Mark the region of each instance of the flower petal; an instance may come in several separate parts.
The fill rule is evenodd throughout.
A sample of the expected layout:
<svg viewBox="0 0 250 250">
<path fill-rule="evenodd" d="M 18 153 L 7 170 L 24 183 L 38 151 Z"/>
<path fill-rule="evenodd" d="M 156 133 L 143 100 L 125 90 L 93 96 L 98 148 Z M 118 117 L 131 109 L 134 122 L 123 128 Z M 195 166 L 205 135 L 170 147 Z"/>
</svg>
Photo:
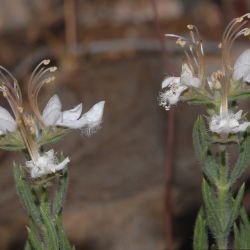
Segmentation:
<svg viewBox="0 0 250 250">
<path fill-rule="evenodd" d="M 244 132 L 248 127 L 249 125 L 250 127 L 250 122 L 244 122 L 238 126 L 235 130 L 236 134 L 238 132 Z"/>
<path fill-rule="evenodd" d="M 250 49 L 247 49 L 239 56 L 234 65 L 233 78 L 233 79 L 238 80 L 242 79 L 247 82 L 250 82 Z"/>
<path fill-rule="evenodd" d="M 68 110 L 62 112 L 62 120 L 69 120 L 73 121 L 79 119 L 80 116 L 82 112 L 82 104 L 80 104 L 76 106 L 72 109 Z"/>
<path fill-rule="evenodd" d="M 196 88 L 200 86 L 201 82 L 199 78 L 193 76 L 193 73 L 188 65 L 189 64 L 184 63 L 182 66 L 181 80 L 181 84 L 186 85 L 184 86 L 189 86 L 196 87 Z"/>
<path fill-rule="evenodd" d="M 168 87 L 168 86 L 173 84 L 174 81 L 177 85 L 178 84 L 180 83 L 180 77 L 167 77 L 167 79 L 166 77 L 162 83 L 162 88 L 164 88 Z"/>
<path fill-rule="evenodd" d="M 62 114 L 61 110 L 62 108 L 62 106 L 59 98 L 57 95 L 53 95 L 55 96 L 51 97 L 43 111 L 43 115 L 42 113 L 43 120 L 46 126 L 50 126 L 55 125 L 56 121 L 59 119 Z"/>
<path fill-rule="evenodd" d="M 9 112 L 4 108 L 0 106 L 0 134 L 2 134 L 6 133 L 6 131 L 14 132 L 16 129 L 16 123 L 15 121 Z"/>
<path fill-rule="evenodd" d="M 101 101 L 94 105 L 89 111 L 82 115 L 80 119 L 73 122 L 71 121 L 73 120 L 65 120 L 57 122 L 56 125 L 66 127 L 73 129 L 83 129 L 84 127 L 90 129 L 94 129 L 99 126 L 102 120 L 103 113 L 105 101 Z"/>
<path fill-rule="evenodd" d="M 30 161 L 26 161 L 26 167 L 30 169 L 30 173 L 32 178 L 36 178 L 53 173 L 54 173 L 61 170 L 65 168 L 66 166 L 70 161 L 68 157 L 58 164 L 57 161 L 57 160 L 54 154 L 54 150 L 52 149 L 40 156 L 38 158 L 35 162 L 31 160 Z"/>
</svg>

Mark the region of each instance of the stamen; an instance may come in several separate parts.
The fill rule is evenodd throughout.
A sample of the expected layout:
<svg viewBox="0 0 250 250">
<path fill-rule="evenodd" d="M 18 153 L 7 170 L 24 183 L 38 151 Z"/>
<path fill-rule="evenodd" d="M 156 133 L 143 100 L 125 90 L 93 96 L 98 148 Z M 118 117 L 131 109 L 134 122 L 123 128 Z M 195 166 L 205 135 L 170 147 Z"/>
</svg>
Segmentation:
<svg viewBox="0 0 250 250">
<path fill-rule="evenodd" d="M 57 69 L 58 68 L 54 66 L 54 67 L 49 68 L 50 73 L 51 72 L 55 72 Z"/>
<path fill-rule="evenodd" d="M 242 17 L 244 16 L 242 16 L 237 18 L 236 17 L 235 22 L 238 23 L 242 22 L 244 18 Z"/>
<path fill-rule="evenodd" d="M 187 28 L 190 30 L 192 30 L 194 27 L 195 26 L 190 24 L 186 26 L 188 27 Z"/>
<path fill-rule="evenodd" d="M 250 34 L 250 28 L 247 28 L 244 33 L 244 36 L 249 36 Z"/>
<path fill-rule="evenodd" d="M 183 39 L 178 39 L 176 42 L 176 44 L 182 46 L 180 47 L 184 47 L 186 45 L 186 41 L 182 40 Z"/>
</svg>

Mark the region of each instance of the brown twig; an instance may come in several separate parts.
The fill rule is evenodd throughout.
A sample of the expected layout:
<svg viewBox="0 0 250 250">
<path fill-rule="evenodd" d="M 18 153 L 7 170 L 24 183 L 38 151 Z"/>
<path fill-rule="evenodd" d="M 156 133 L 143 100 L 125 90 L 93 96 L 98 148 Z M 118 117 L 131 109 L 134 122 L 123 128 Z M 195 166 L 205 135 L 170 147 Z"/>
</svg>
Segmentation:
<svg viewBox="0 0 250 250">
<path fill-rule="evenodd" d="M 168 250 L 173 250 L 173 236 L 172 213 L 171 196 L 172 182 L 172 167 L 173 157 L 174 135 L 174 109 L 171 109 L 168 113 L 168 117 L 167 122 L 168 120 L 167 133 L 167 155 L 165 165 L 165 171 L 166 177 L 165 181 L 166 181 L 165 199 L 166 227 L 166 245 Z M 164 36 L 161 30 L 157 8 L 157 5 L 156 0 L 151 0 L 154 15 L 155 21 L 155 25 L 157 33 L 161 46 L 163 57 L 165 69 L 168 67 L 167 52 L 164 39 Z"/>
</svg>

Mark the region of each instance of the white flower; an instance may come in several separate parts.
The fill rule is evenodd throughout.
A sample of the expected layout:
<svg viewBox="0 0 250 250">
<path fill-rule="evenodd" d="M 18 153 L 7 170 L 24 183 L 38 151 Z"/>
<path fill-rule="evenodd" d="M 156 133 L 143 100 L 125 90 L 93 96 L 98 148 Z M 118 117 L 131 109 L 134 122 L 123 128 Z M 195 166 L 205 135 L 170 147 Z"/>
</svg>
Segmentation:
<svg viewBox="0 0 250 250">
<path fill-rule="evenodd" d="M 72 109 L 64 111 L 62 111 L 62 106 L 58 96 L 54 95 L 49 101 L 43 111 L 42 116 L 44 122 L 46 126 L 56 126 L 65 127 L 73 129 L 82 129 L 88 136 L 93 131 L 100 127 L 102 120 L 105 101 L 101 101 L 96 104 L 87 112 L 81 115 L 82 111 L 82 104 L 78 105 Z"/>
<path fill-rule="evenodd" d="M 243 79 L 243 81 L 250 83 L 250 49 L 247 49 L 239 56 L 234 65 L 233 75 L 233 79 L 238 80 Z"/>
<path fill-rule="evenodd" d="M 194 87 L 196 88 L 200 86 L 201 82 L 199 78 L 193 76 L 193 74 L 191 70 L 188 65 L 185 62 L 182 66 L 182 68 L 181 77 L 167 77 L 162 83 L 162 89 L 166 89 L 165 91 L 161 92 L 160 91 L 159 100 L 159 105 L 164 107 L 167 110 L 169 110 L 171 105 L 173 105 L 177 103 L 182 93 L 190 87 Z"/>
<path fill-rule="evenodd" d="M 61 170 L 65 168 L 66 166 L 70 161 L 68 157 L 64 159 L 61 163 L 57 163 L 57 159 L 54 154 L 54 150 L 52 149 L 47 152 L 46 152 L 41 156 L 38 157 L 36 161 L 30 160 L 31 161 L 26 161 L 26 167 L 30 169 L 30 173 L 32 178 L 36 178 L 44 176 L 49 174 L 54 173 Z"/>
<path fill-rule="evenodd" d="M 194 77 L 194 75 L 192 71 L 188 65 L 189 64 L 184 63 L 182 66 L 182 70 L 180 80 L 181 80 L 181 84 L 186 86 L 189 87 L 193 87 L 197 88 L 200 87 L 201 83 L 200 79 L 196 77 Z"/>
<path fill-rule="evenodd" d="M 4 108 L 0 106 L 0 135 L 4 134 L 9 131 L 10 132 L 14 132 L 16 129 L 16 122 L 8 111 Z"/>
<path fill-rule="evenodd" d="M 215 133 L 221 134 L 225 134 L 234 133 L 244 132 L 250 124 L 250 122 L 240 122 L 240 121 L 242 114 L 242 110 L 241 110 L 234 114 L 233 112 L 229 111 L 225 114 L 220 113 L 220 115 L 214 115 L 211 120 L 209 126 L 211 131 Z"/>
</svg>

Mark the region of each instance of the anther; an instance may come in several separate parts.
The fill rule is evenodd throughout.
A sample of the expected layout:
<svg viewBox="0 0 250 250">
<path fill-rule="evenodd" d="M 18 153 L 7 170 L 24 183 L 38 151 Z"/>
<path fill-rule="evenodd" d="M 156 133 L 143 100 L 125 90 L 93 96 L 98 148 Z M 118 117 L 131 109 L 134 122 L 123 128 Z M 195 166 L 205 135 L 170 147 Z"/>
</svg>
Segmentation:
<svg viewBox="0 0 250 250">
<path fill-rule="evenodd" d="M 50 68 L 49 69 L 50 72 L 55 72 L 57 69 L 57 67 L 52 67 Z"/>
<path fill-rule="evenodd" d="M 176 44 L 182 46 L 180 47 L 184 47 L 186 44 L 186 42 L 184 40 L 180 39 L 179 38 L 176 42 Z"/>
<path fill-rule="evenodd" d="M 249 36 L 250 34 L 250 29 L 249 28 L 244 32 L 244 36 Z"/>
<path fill-rule="evenodd" d="M 44 65 L 48 65 L 50 63 L 50 59 L 46 59 L 42 61 L 44 62 L 43 63 Z"/>
<path fill-rule="evenodd" d="M 243 21 L 243 17 L 238 17 L 238 19 L 237 17 L 235 21 L 238 23 L 239 23 Z"/>
</svg>

